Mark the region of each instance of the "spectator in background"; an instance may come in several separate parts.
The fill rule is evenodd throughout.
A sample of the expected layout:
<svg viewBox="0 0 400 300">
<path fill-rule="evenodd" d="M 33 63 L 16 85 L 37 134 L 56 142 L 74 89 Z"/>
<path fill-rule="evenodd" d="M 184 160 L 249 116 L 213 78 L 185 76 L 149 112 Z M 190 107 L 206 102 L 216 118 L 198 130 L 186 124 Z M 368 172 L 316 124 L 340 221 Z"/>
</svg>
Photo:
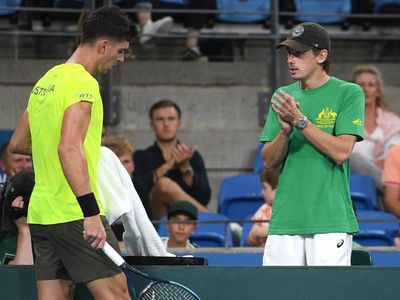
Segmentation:
<svg viewBox="0 0 400 300">
<path fill-rule="evenodd" d="M 132 145 L 128 141 L 128 140 L 122 137 L 117 136 L 115 137 L 105 137 L 102 142 L 103 146 L 110 148 L 116 155 L 120 160 L 132 179 L 133 184 L 142 202 L 147 214 L 150 220 L 152 219 L 151 208 L 148 197 L 148 192 L 146 188 L 144 183 L 137 179 L 133 177 L 133 174 L 135 167 L 133 160 L 133 149 Z"/>
<path fill-rule="evenodd" d="M 34 174 L 32 169 L 25 169 L 12 176 L 8 173 L 9 179 L 6 184 L 5 182 L 0 197 L 0 264 L 29 265 L 33 265 L 33 256 L 30 231 L 27 222 L 27 211 L 29 199 L 34 186 Z"/>
<path fill-rule="evenodd" d="M 152 105 L 149 113 L 150 121 L 150 125 L 155 134 L 155 144 L 144 150 L 137 150 L 134 154 L 134 158 L 135 168 L 133 177 L 145 183 L 146 188 L 149 192 L 149 196 L 153 218 L 157 220 L 167 213 L 170 206 L 177 201 L 183 199 L 187 200 L 193 204 L 199 211 L 208 211 L 206 207 L 210 200 L 211 192 L 203 159 L 197 150 L 197 146 L 189 146 L 178 140 L 178 134 L 181 127 L 181 111 L 178 105 L 174 102 L 170 100 L 161 100 Z"/>
<path fill-rule="evenodd" d="M 384 189 L 384 203 L 385 209 L 400 218 L 400 145 L 397 145 L 390 148 L 384 163 L 384 166 L 382 182 Z M 400 236 L 395 237 L 395 243 L 396 247 L 400 248 Z"/>
<path fill-rule="evenodd" d="M 153 21 L 152 15 L 151 11 L 153 7 L 151 1 L 137 1 L 134 8 L 140 10 L 136 14 L 140 35 L 141 33 L 139 41 L 141 45 L 149 41 L 152 37 L 152 35 L 157 34 L 168 33 L 172 28 L 174 23 L 173 19 L 169 16 L 164 17 L 155 21 Z"/>
<path fill-rule="evenodd" d="M 190 236 L 195 232 L 196 228 L 196 223 L 192 222 L 197 220 L 198 213 L 197 209 L 194 205 L 187 201 L 176 201 L 170 208 L 168 212 L 168 220 L 167 227 L 169 232 L 169 236 L 161 238 L 166 248 L 197 248 L 198 246 L 189 240 Z"/>
<path fill-rule="evenodd" d="M 196 12 L 192 13 L 179 13 L 172 15 L 176 22 L 183 22 L 184 27 L 188 29 L 188 33 L 185 44 L 186 44 L 186 48 L 182 54 L 182 59 L 186 61 L 193 61 L 202 59 L 202 54 L 199 45 L 199 33 L 202 28 L 207 27 L 210 19 L 214 18 L 214 15 L 207 14 Z M 202 10 L 216 10 L 216 4 L 215 0 L 188 0 L 186 1 L 182 1 L 182 4 L 176 4 L 166 1 L 156 1 L 155 7 L 162 9 L 167 8 Z"/>
<path fill-rule="evenodd" d="M 0 170 L 6 174 L 6 177 L 10 177 L 22 170 L 32 168 L 32 160 L 30 156 L 23 155 L 11 153 L 9 150 L 9 145 L 10 141 L 9 139 L 4 142 L 0 148 Z"/>
<path fill-rule="evenodd" d="M 6 253 L 11 254 L 9 264 L 33 264 L 33 259 L 31 245 L 31 238 L 27 222 L 26 215 L 11 220 L 13 223 L 11 230 L 4 235 L 0 242 L 0 251 L 2 256 Z M 10 141 L 9 139 L 4 142 L 0 148 L 0 170 L 4 173 L 5 177 L 3 181 L 19 173 L 20 171 L 32 169 L 32 161 L 31 157 L 26 155 L 14 154 L 9 151 L 9 145 Z M 12 205 L 18 207 L 23 206 L 24 202 L 19 196 Z M 0 257 L 2 261 L 3 257 Z"/>
<path fill-rule="evenodd" d="M 215 0 L 191 0 L 179 2 L 180 1 L 162 1 L 140 0 L 136 2 L 133 7 L 141 10 L 136 14 L 138 21 L 139 29 L 143 35 L 140 39 L 140 43 L 145 43 L 151 39 L 151 36 L 145 36 L 148 35 L 162 33 L 166 33 L 171 30 L 175 19 L 175 22 L 183 23 L 184 27 L 188 29 L 188 33 L 185 42 L 185 49 L 182 53 L 182 59 L 186 61 L 192 61 L 199 60 L 203 58 L 199 45 L 199 35 L 201 28 L 208 26 L 209 20 L 213 18 L 213 15 L 201 13 L 178 13 L 170 14 L 169 12 L 167 17 L 164 13 L 151 14 L 151 9 L 155 8 L 156 9 L 205 9 L 211 10 L 216 9 L 216 5 Z M 153 21 L 153 16 L 162 17 L 155 21 Z"/>
<path fill-rule="evenodd" d="M 371 176 L 379 190 L 383 190 L 381 181 L 384 162 L 389 147 L 400 143 L 400 118 L 388 108 L 384 93 L 384 86 L 381 72 L 375 67 L 371 65 L 360 65 L 355 68 L 351 76 L 351 80 L 361 86 L 364 92 L 365 98 L 365 118 L 364 141 L 355 144 L 353 152 L 350 161 L 350 170 L 354 172 Z"/>
<path fill-rule="evenodd" d="M 280 169 L 273 170 L 265 169 L 260 173 L 260 179 L 262 183 L 263 189 L 263 193 L 264 199 L 266 203 L 261 206 L 256 212 L 251 219 L 254 221 L 269 221 L 271 217 L 273 201 L 275 196 L 279 178 Z M 247 241 L 250 246 L 256 246 L 263 247 L 265 244 L 268 232 L 269 222 L 255 222 L 248 236 Z"/>
<path fill-rule="evenodd" d="M 400 145 L 397 145 L 390 148 L 384 163 L 384 168 L 383 172 L 382 183 L 384 187 L 384 203 L 386 210 L 394 214 L 400 219 Z"/>
</svg>

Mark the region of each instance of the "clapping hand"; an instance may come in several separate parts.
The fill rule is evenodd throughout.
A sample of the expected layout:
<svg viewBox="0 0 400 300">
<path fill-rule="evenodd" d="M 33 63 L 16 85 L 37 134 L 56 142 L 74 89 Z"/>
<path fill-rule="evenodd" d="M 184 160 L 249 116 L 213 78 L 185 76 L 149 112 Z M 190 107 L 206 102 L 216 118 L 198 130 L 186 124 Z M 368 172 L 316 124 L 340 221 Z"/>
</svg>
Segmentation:
<svg viewBox="0 0 400 300">
<path fill-rule="evenodd" d="M 273 99 L 271 101 L 271 105 L 274 110 L 277 114 L 282 130 L 284 130 L 286 134 L 290 134 L 292 130 L 294 125 L 299 117 L 302 115 L 299 109 L 300 105 L 293 97 L 284 91 L 281 90 L 273 95 Z"/>
<path fill-rule="evenodd" d="M 177 144 L 173 151 L 172 152 L 172 156 L 176 163 L 179 168 L 184 168 L 182 169 L 188 168 L 190 164 L 189 163 L 194 154 L 197 150 L 198 146 L 196 145 L 189 147 L 187 145 L 183 144 Z"/>
</svg>

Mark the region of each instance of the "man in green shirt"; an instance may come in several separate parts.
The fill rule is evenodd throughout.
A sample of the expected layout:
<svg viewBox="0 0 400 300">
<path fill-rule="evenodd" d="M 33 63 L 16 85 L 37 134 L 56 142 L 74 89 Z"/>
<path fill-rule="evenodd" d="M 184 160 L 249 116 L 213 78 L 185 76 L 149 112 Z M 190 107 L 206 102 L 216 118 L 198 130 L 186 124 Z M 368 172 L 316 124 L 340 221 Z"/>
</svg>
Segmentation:
<svg viewBox="0 0 400 300">
<path fill-rule="evenodd" d="M 39 299 L 68 299 L 72 284 L 82 282 L 86 284 L 95 299 L 130 299 L 125 276 L 117 266 L 100 250 L 106 241 L 119 251 L 118 243 L 105 217 L 97 189 L 97 165 L 100 153 L 101 137 L 103 121 L 103 109 L 98 82 L 93 76 L 100 73 L 105 73 L 119 63 L 123 62 L 131 41 L 137 33 L 129 18 L 115 6 L 104 6 L 90 13 L 83 22 L 81 38 L 79 46 L 66 63 L 53 67 L 37 82 L 31 93 L 27 108 L 11 139 L 10 150 L 15 153 L 32 154 L 35 171 L 35 186 L 30 199 L 28 214 L 28 222 L 33 242 L 35 253 L 36 276 Z"/>
<path fill-rule="evenodd" d="M 356 141 L 363 140 L 364 106 L 364 96 L 359 86 L 336 78 L 329 75 L 330 52 L 330 36 L 323 27 L 315 23 L 302 23 L 293 28 L 286 39 L 278 47 L 287 49 L 287 61 L 291 77 L 297 82 L 278 89 L 273 95 L 269 112 L 260 140 L 265 143 L 262 152 L 265 167 L 272 169 L 282 167 L 275 199 L 263 261 L 263 265 L 350 265 L 352 234 L 359 230 L 352 206 L 349 190 L 349 166 L 348 159 Z"/>
</svg>

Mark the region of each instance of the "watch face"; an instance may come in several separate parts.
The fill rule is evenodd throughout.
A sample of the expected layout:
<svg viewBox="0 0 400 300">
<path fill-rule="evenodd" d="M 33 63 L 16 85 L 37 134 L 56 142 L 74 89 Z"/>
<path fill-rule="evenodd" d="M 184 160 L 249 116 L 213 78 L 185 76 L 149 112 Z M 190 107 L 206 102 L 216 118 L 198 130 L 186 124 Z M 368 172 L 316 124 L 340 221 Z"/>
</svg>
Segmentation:
<svg viewBox="0 0 400 300">
<path fill-rule="evenodd" d="M 307 126 L 308 122 L 307 118 L 304 116 L 300 118 L 297 122 L 295 127 L 301 130 L 302 129 L 303 129 Z"/>
</svg>

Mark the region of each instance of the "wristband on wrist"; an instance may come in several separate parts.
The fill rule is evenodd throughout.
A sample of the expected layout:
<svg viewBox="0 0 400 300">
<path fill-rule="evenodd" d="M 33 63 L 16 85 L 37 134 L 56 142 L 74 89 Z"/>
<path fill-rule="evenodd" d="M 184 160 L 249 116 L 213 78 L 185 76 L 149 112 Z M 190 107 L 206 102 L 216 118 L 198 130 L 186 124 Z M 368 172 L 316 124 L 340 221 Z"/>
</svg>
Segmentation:
<svg viewBox="0 0 400 300">
<path fill-rule="evenodd" d="M 76 198 L 80 206 L 83 213 L 84 217 L 88 217 L 96 215 L 100 213 L 100 212 L 95 196 L 93 192 L 77 197 Z"/>
</svg>

